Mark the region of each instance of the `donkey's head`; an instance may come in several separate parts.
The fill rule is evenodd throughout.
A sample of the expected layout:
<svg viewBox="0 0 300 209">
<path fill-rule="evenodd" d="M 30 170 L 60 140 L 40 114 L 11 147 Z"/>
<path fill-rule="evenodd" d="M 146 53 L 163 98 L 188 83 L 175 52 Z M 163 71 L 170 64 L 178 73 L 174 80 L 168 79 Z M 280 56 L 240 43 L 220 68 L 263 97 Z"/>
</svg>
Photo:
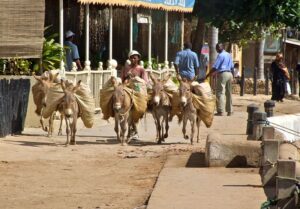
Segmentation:
<svg viewBox="0 0 300 209">
<path fill-rule="evenodd" d="M 185 79 L 183 79 L 179 76 L 176 78 L 180 81 L 179 94 L 180 98 L 180 102 L 183 107 L 187 105 L 188 101 L 191 99 L 192 95 L 191 87 L 191 83 Z"/>
<path fill-rule="evenodd" d="M 73 114 L 77 114 L 75 112 L 76 98 L 74 94 L 80 87 L 81 81 L 81 80 L 78 81 L 75 87 L 68 89 L 64 80 L 61 80 L 61 86 L 64 93 L 62 104 L 61 103 L 64 113 L 64 115 L 68 118 L 72 116 Z"/>
<path fill-rule="evenodd" d="M 114 91 L 112 96 L 113 108 L 117 113 L 121 108 L 125 106 L 126 100 L 126 94 L 124 90 L 124 86 L 123 85 L 119 85 L 115 77 L 111 77 L 111 81 L 114 87 Z"/>
<path fill-rule="evenodd" d="M 161 81 L 156 78 L 153 74 L 150 74 L 150 77 L 153 82 L 153 86 L 152 101 L 154 105 L 158 106 L 163 98 L 164 98 L 164 86 L 167 81 L 168 81 L 171 76 L 172 75 L 169 75 Z"/>
</svg>

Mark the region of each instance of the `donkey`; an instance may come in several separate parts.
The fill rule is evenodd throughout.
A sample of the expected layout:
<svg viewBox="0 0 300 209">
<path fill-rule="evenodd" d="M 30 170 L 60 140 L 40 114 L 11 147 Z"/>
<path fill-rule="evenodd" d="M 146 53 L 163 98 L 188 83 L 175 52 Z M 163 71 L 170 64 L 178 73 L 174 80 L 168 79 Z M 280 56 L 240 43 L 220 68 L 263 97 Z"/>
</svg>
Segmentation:
<svg viewBox="0 0 300 209">
<path fill-rule="evenodd" d="M 168 137 L 169 123 L 168 125 L 169 120 L 168 119 L 171 108 L 171 103 L 169 97 L 167 93 L 164 89 L 164 84 L 168 81 L 171 76 L 172 75 L 168 75 L 165 79 L 161 81 L 156 79 L 153 75 L 154 74 L 150 74 L 150 77 L 153 82 L 152 102 L 151 100 L 151 102 L 153 106 L 152 109 L 152 114 L 155 122 L 156 128 L 156 135 L 157 143 L 160 144 L 164 139 Z M 165 122 L 165 127 L 164 125 Z M 164 131 L 165 128 L 165 133 Z"/>
<path fill-rule="evenodd" d="M 187 122 L 189 119 L 191 126 L 191 130 L 190 141 L 193 145 L 193 141 L 195 129 L 195 125 L 197 125 L 197 144 L 199 141 L 199 134 L 201 119 L 199 116 L 199 110 L 197 110 L 194 106 L 192 102 L 192 94 L 191 84 L 189 81 L 183 80 L 179 77 L 177 78 L 180 82 L 179 92 L 181 108 L 182 108 L 182 114 L 183 127 L 182 129 L 183 135 L 185 139 L 189 139 L 188 135 L 186 133 L 186 128 Z"/>
<path fill-rule="evenodd" d="M 40 116 L 40 122 L 43 130 L 47 132 L 49 137 L 52 136 L 53 130 L 53 125 L 52 121 L 55 113 L 50 117 L 49 122 L 49 129 L 48 127 L 44 125 L 44 122 L 43 111 L 46 106 L 47 96 L 49 90 L 53 85 L 57 78 L 59 74 L 59 73 L 54 74 L 50 73 L 40 77 L 34 75 L 34 77 L 38 82 L 32 87 L 34 103 L 36 104 L 36 111 L 35 109 L 36 114 Z M 60 128 L 61 130 L 61 125 Z"/>
<path fill-rule="evenodd" d="M 66 130 L 67 138 L 66 145 L 71 144 L 69 145 L 74 145 L 76 144 L 75 137 L 77 129 L 76 127 L 77 123 L 77 120 L 80 116 L 80 109 L 75 96 L 76 91 L 80 88 L 81 80 L 79 80 L 75 86 L 71 88 L 67 88 L 64 80 L 61 80 L 61 86 L 64 93 L 64 95 L 61 99 L 59 104 L 57 107 L 57 109 L 65 119 L 66 126 Z"/>
<path fill-rule="evenodd" d="M 135 132 L 137 128 L 131 118 L 131 110 L 133 106 L 133 102 L 130 93 L 124 89 L 125 85 L 118 85 L 115 77 L 111 77 L 111 81 L 114 86 L 114 91 L 112 97 L 112 107 L 114 111 L 115 123 L 115 125 L 114 129 L 117 135 L 117 139 L 121 142 L 122 145 L 126 145 L 130 142 L 131 126 L 132 126 Z M 125 138 L 125 134 L 127 130 L 128 128 L 128 133 L 126 139 Z M 119 131 L 119 126 L 121 129 L 121 131 Z"/>
</svg>

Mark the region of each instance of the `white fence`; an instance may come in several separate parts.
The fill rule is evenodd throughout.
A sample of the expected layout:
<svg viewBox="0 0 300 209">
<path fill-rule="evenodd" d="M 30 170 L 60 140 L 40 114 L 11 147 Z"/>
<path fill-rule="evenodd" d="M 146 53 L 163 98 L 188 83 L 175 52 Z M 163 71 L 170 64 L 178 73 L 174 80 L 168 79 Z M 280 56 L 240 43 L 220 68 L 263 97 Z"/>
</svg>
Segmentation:
<svg viewBox="0 0 300 209">
<path fill-rule="evenodd" d="M 102 89 L 104 84 L 109 80 L 111 76 L 117 76 L 116 64 L 109 64 L 108 68 L 107 69 L 103 69 L 103 63 L 99 62 L 99 66 L 96 70 L 92 70 L 88 67 L 84 69 L 86 70 L 80 71 L 67 71 L 65 72 L 65 76 L 68 80 L 72 80 L 74 82 L 81 80 L 83 83 L 88 85 L 95 100 L 96 109 L 99 109 L 100 105 L 100 89 Z M 173 63 L 172 62 L 170 68 L 169 66 L 162 68 L 161 69 L 161 65 L 158 65 L 158 69 L 146 69 L 146 72 L 151 73 L 153 73 L 157 77 L 161 79 L 167 75 L 168 74 L 176 75 L 175 70 Z M 143 65 L 143 63 L 140 64 Z"/>
</svg>

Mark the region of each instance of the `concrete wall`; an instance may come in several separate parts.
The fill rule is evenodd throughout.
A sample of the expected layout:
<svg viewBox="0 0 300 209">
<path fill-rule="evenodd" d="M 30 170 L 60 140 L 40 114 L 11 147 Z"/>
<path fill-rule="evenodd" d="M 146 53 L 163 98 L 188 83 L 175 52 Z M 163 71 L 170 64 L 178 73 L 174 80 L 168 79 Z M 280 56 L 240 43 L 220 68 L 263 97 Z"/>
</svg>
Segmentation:
<svg viewBox="0 0 300 209">
<path fill-rule="evenodd" d="M 300 139 L 300 137 L 297 133 L 297 135 L 292 134 L 292 131 L 289 130 L 291 130 L 296 131 L 294 132 L 299 133 L 300 131 L 300 125 L 299 127 L 300 119 L 300 114 L 294 114 L 292 115 L 286 115 L 270 117 L 269 116 L 268 121 L 269 121 L 271 126 L 274 126 L 275 130 L 283 134 L 284 138 L 284 140 L 292 142 Z"/>
</svg>

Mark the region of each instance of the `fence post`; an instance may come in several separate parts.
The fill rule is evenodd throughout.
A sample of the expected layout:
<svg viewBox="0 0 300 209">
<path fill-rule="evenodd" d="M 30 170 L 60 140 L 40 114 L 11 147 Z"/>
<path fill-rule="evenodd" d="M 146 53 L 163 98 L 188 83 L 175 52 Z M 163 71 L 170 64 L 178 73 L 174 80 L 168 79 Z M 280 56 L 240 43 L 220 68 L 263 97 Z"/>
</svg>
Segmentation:
<svg viewBox="0 0 300 209">
<path fill-rule="evenodd" d="M 265 82 L 265 95 L 269 95 L 269 68 L 266 69 Z"/>
<path fill-rule="evenodd" d="M 272 100 L 267 100 L 264 104 L 265 112 L 267 113 L 267 117 L 272 117 L 273 115 L 273 109 L 275 106 L 275 102 Z"/>
<path fill-rule="evenodd" d="M 245 79 L 245 66 L 242 67 L 242 72 L 240 86 L 240 96 L 243 96 L 244 94 Z"/>
<path fill-rule="evenodd" d="M 248 135 L 252 135 L 253 133 L 253 116 L 254 112 L 258 110 L 260 108 L 255 104 L 251 104 L 247 106 L 248 117 L 247 122 L 247 127 L 246 134 Z"/>
<path fill-rule="evenodd" d="M 257 93 L 257 67 L 254 68 L 253 81 L 253 95 L 256 95 Z"/>
</svg>

